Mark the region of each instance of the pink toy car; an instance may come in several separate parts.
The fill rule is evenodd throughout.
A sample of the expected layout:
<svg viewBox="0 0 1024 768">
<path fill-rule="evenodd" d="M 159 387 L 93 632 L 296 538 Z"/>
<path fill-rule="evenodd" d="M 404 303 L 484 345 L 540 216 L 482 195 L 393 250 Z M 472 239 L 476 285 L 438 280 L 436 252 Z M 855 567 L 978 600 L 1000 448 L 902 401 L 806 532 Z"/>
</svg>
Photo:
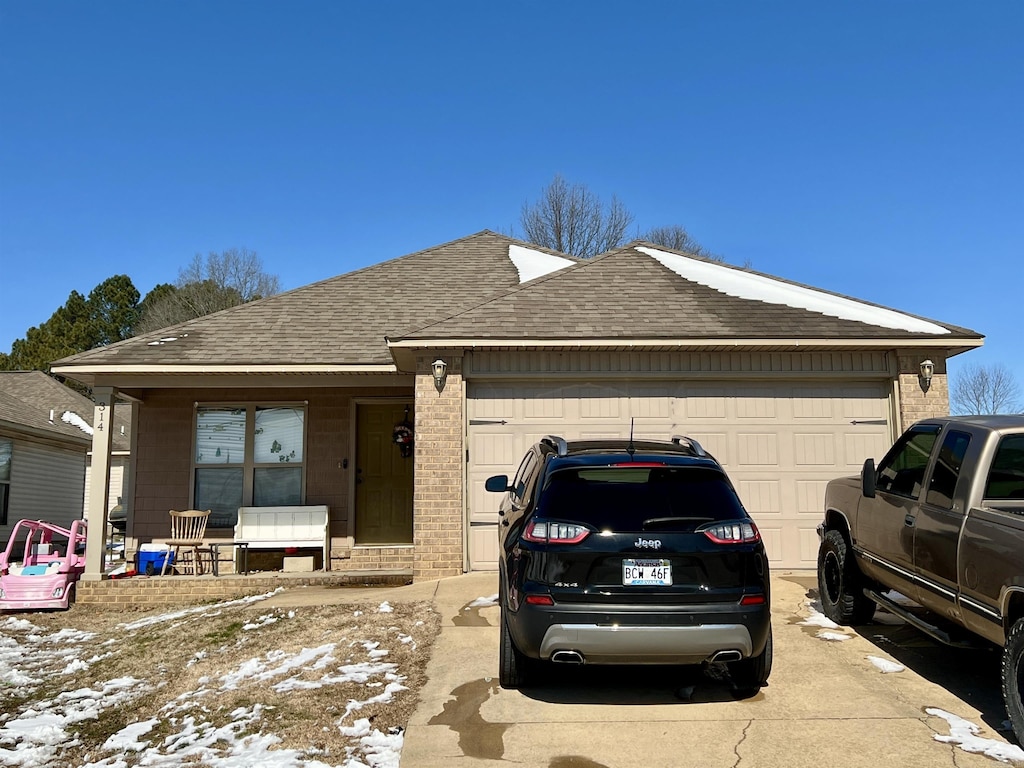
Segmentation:
<svg viewBox="0 0 1024 768">
<path fill-rule="evenodd" d="M 76 583 L 85 569 L 86 524 L 84 520 L 74 520 L 70 530 L 44 521 L 21 520 L 15 526 L 4 551 L 0 553 L 0 611 L 54 609 L 67 609 L 73 598 Z M 24 547 L 20 562 L 14 560 L 16 547 L 20 538 L 24 538 Z"/>
</svg>

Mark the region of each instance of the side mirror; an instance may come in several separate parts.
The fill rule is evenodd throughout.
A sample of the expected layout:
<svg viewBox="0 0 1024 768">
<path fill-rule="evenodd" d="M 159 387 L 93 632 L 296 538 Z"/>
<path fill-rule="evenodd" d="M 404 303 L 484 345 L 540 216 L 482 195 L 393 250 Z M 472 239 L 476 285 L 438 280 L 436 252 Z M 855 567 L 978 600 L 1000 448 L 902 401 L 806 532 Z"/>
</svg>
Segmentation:
<svg viewBox="0 0 1024 768">
<path fill-rule="evenodd" d="M 510 490 L 507 475 L 496 475 L 488 478 L 485 482 L 485 490 L 489 492 L 502 493 Z"/>
<path fill-rule="evenodd" d="M 875 465 L 873 457 L 865 460 L 862 471 L 862 493 L 864 497 L 870 498 L 874 498 L 876 494 L 876 484 L 877 478 Z"/>
</svg>

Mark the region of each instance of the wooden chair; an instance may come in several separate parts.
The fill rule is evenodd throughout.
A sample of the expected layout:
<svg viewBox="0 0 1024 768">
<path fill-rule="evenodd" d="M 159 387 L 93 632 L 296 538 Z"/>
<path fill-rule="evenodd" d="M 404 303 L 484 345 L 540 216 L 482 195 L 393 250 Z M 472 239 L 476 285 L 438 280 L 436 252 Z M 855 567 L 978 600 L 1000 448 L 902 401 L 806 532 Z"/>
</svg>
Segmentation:
<svg viewBox="0 0 1024 768">
<path fill-rule="evenodd" d="M 166 542 L 174 551 L 174 566 L 184 565 L 179 558 L 180 549 L 184 548 L 193 575 L 199 575 L 202 571 L 202 565 L 200 559 L 200 552 L 203 547 L 203 539 L 211 510 L 204 511 L 196 510 L 186 510 L 182 511 L 170 510 L 171 526 L 171 536 Z M 165 558 L 161 571 L 161 575 L 165 575 L 170 558 Z"/>
</svg>

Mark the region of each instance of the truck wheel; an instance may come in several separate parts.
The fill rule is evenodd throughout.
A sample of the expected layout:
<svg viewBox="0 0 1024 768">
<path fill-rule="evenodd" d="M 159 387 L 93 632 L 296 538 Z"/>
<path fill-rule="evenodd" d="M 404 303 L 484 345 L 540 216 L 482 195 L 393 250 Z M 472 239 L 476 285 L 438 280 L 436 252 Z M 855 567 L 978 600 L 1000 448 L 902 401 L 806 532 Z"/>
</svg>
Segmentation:
<svg viewBox="0 0 1024 768">
<path fill-rule="evenodd" d="M 504 606 L 501 611 L 500 622 L 499 653 L 500 658 L 499 677 L 499 683 L 502 688 L 515 689 L 527 685 L 532 660 L 526 657 L 516 648 L 507 625 Z"/>
<path fill-rule="evenodd" d="M 1019 740 L 1024 734 L 1024 704 L 1021 699 L 1024 694 L 1024 619 L 1018 619 L 1007 636 L 1003 650 L 1001 668 L 1002 690 L 1007 713 L 1015 734 Z"/>
<path fill-rule="evenodd" d="M 820 598 L 825 615 L 831 620 L 844 625 L 868 623 L 872 618 L 877 605 L 863 594 L 864 580 L 853 559 L 845 538 L 839 530 L 830 530 L 825 533 L 818 553 L 818 581 Z"/>
<path fill-rule="evenodd" d="M 769 633 L 764 649 L 759 655 L 738 661 L 729 663 L 729 670 L 733 683 L 740 692 L 751 695 L 762 687 L 766 685 L 772 668 L 773 654 L 773 644 L 771 630 L 769 626 Z"/>
</svg>

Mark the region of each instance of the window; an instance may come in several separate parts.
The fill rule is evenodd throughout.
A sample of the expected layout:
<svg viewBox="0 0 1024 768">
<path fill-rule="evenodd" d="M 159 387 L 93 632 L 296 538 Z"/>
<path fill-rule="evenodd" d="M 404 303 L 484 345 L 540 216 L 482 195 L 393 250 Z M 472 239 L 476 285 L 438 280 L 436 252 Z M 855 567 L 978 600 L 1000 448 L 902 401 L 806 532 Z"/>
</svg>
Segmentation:
<svg viewBox="0 0 1024 768">
<path fill-rule="evenodd" d="M 557 470 L 550 475 L 540 497 L 538 514 L 548 518 L 583 522 L 600 530 L 641 532 L 648 531 L 691 532 L 701 525 L 712 522 L 745 518 L 746 514 L 734 490 L 721 472 L 704 468 L 586 467 Z"/>
<path fill-rule="evenodd" d="M 11 464 L 12 460 L 13 446 L 12 441 L 8 440 L 0 439 L 0 525 L 6 525 L 8 521 L 8 507 L 10 492 Z"/>
<path fill-rule="evenodd" d="M 925 425 L 909 431 L 898 441 L 880 463 L 877 474 L 877 490 L 915 499 L 919 498 L 929 457 L 940 430 L 939 425 Z"/>
<path fill-rule="evenodd" d="M 1024 500 L 1024 435 L 1010 435 L 1002 438 L 997 449 L 986 485 L 984 499 L 1001 500 Z"/>
<path fill-rule="evenodd" d="M 960 472 L 970 439 L 970 435 L 964 432 L 950 431 L 945 437 L 939 451 L 936 463 L 930 480 L 926 503 L 948 509 L 952 507 L 953 498 Z"/>
<path fill-rule="evenodd" d="M 237 522 L 237 507 L 297 505 L 303 503 L 304 439 L 304 408 L 292 406 L 250 406 L 199 407 L 196 416 L 194 473 L 194 506 L 198 509 L 211 509 L 210 527 L 232 527 Z"/>
</svg>

